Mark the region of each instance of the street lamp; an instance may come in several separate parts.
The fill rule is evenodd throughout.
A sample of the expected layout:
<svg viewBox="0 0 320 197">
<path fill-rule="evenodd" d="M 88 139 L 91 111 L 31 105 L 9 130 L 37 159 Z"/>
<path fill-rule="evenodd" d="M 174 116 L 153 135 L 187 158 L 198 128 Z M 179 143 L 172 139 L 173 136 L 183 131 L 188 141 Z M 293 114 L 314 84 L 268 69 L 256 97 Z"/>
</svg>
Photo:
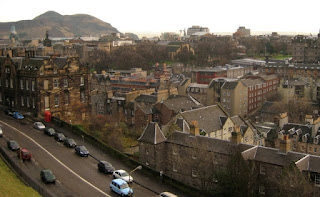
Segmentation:
<svg viewBox="0 0 320 197">
<path fill-rule="evenodd" d="M 130 184 L 131 173 L 132 173 L 137 170 L 141 170 L 142 168 L 142 166 L 140 165 L 136 167 L 136 168 L 129 172 L 129 182 Z"/>
<path fill-rule="evenodd" d="M 140 165 L 138 166 L 131 171 L 129 173 L 129 185 L 130 183 L 131 173 L 132 173 L 137 170 L 141 170 L 142 168 L 142 166 Z M 132 194 L 129 195 L 132 196 Z M 131 189 L 133 189 L 132 187 Z"/>
</svg>

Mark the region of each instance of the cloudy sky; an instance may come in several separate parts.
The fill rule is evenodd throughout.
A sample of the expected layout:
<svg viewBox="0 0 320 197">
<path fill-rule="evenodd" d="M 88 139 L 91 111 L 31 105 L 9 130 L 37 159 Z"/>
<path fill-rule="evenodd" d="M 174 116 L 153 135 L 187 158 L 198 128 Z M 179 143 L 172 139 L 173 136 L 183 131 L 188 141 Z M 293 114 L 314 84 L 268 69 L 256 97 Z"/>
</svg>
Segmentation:
<svg viewBox="0 0 320 197">
<path fill-rule="evenodd" d="M 65 0 L 45 1 L 35 0 L 31 1 L 17 0 L 12 5 L 8 0 L 2 7 L 0 14 L 0 22 L 11 22 L 21 20 L 30 20 L 47 11 L 52 10 L 64 15 L 80 14 L 89 14 L 109 23 L 121 32 L 146 33 L 173 32 L 177 32 L 182 29 L 197 25 L 209 28 L 211 32 L 235 32 L 239 26 L 244 26 L 254 32 L 269 32 L 273 31 L 282 32 L 295 32 L 318 33 L 320 28 L 319 11 L 320 0 L 306 0 L 302 1 L 294 0 L 202 0 L 163 0 L 159 1 L 145 0 L 92 0 L 86 1 L 76 0 Z"/>
</svg>

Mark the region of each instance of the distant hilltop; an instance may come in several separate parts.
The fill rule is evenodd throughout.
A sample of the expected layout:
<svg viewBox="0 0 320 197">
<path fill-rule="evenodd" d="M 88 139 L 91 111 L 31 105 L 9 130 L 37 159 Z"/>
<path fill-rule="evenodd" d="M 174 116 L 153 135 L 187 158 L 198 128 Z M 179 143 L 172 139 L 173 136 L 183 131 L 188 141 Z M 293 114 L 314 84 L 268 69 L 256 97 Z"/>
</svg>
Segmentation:
<svg viewBox="0 0 320 197">
<path fill-rule="evenodd" d="M 101 20 L 92 16 L 86 14 L 66 15 L 62 15 L 53 11 L 49 11 L 36 17 L 32 20 L 25 20 L 14 22 L 0 23 L 0 38 L 4 38 L 10 35 L 11 26 L 15 26 L 16 31 L 19 35 L 19 39 L 23 39 L 44 38 L 48 29 L 50 37 L 65 37 L 88 36 L 97 36 L 114 33 L 118 33 L 119 31 L 108 23 Z"/>
</svg>

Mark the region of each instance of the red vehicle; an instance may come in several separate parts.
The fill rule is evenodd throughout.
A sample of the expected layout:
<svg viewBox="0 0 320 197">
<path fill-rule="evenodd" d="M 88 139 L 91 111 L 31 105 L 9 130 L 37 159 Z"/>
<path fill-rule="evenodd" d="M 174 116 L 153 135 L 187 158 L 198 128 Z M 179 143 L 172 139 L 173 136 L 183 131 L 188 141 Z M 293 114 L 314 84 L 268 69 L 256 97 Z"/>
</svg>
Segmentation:
<svg viewBox="0 0 320 197">
<path fill-rule="evenodd" d="M 31 160 L 32 155 L 31 154 L 26 148 L 20 148 L 17 152 L 17 153 L 19 159 L 21 155 L 22 160 Z"/>
</svg>

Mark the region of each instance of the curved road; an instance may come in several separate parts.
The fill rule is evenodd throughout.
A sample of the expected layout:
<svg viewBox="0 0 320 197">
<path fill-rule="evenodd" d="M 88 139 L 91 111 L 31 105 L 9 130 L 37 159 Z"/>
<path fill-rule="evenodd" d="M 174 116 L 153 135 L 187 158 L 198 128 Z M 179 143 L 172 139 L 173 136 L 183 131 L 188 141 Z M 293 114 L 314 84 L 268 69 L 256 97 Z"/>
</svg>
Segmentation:
<svg viewBox="0 0 320 197">
<path fill-rule="evenodd" d="M 3 139 L 0 139 L 0 145 L 6 148 L 6 141 L 11 139 L 17 141 L 21 147 L 27 148 L 32 154 L 32 158 L 31 162 L 26 161 L 21 164 L 21 167 L 26 168 L 30 174 L 40 182 L 40 170 L 46 168 L 51 169 L 56 176 L 57 181 L 56 185 L 52 184 L 46 185 L 46 186 L 50 192 L 57 196 L 118 196 L 118 195 L 110 191 L 109 184 L 112 180 L 112 176 L 103 174 L 98 172 L 97 167 L 98 161 L 91 157 L 80 157 L 76 155 L 73 148 L 68 148 L 63 145 L 63 143 L 55 141 L 53 138 L 46 135 L 41 131 L 34 129 L 31 123 L 26 120 L 17 121 L 11 117 L 0 114 L 0 125 L 2 125 L 4 134 Z M 129 171 L 126 166 L 111 158 L 100 151 L 95 149 L 90 145 L 82 141 L 82 139 L 61 129 L 62 132 L 76 140 L 78 144 L 84 144 L 88 149 L 91 154 L 97 158 L 111 162 L 116 169 L 123 169 Z M 157 194 L 135 183 L 131 184 L 134 191 L 134 196 L 149 197 L 158 196 Z M 8 150 L 10 149 L 5 148 L 13 159 L 18 159 L 15 153 Z M 131 175 L 135 177 L 136 172 Z"/>
</svg>

